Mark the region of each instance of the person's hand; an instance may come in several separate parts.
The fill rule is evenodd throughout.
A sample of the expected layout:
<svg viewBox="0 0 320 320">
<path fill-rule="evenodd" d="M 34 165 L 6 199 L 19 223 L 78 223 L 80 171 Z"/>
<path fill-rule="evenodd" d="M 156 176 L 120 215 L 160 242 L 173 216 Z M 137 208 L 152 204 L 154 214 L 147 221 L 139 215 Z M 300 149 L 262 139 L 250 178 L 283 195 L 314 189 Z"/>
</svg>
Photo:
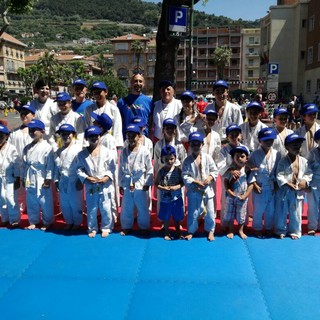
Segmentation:
<svg viewBox="0 0 320 320">
<path fill-rule="evenodd" d="M 97 183 L 99 179 L 98 179 L 95 177 L 89 176 L 85 178 L 91 183 Z"/>
<path fill-rule="evenodd" d="M 51 188 L 50 187 L 51 181 L 51 179 L 45 179 L 43 184 L 42 187 L 42 188 L 47 189 Z"/>
<path fill-rule="evenodd" d="M 124 195 L 124 188 L 123 187 L 119 187 L 119 191 L 120 195 Z"/>
</svg>

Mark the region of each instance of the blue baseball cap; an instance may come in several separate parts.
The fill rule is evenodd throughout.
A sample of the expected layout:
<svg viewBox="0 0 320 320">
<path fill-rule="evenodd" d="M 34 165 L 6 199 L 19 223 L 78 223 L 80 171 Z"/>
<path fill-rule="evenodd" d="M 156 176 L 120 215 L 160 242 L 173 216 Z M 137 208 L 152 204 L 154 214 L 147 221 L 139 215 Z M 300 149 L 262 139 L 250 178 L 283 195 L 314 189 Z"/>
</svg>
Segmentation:
<svg viewBox="0 0 320 320">
<path fill-rule="evenodd" d="M 301 136 L 295 133 L 291 133 L 293 134 L 289 134 L 285 139 L 285 145 L 289 144 L 295 141 L 300 141 L 301 143 L 306 139 Z"/>
<path fill-rule="evenodd" d="M 301 108 L 300 113 L 302 115 L 306 115 L 311 113 L 315 113 L 319 112 L 319 110 L 317 106 L 317 105 L 309 103 L 310 104 L 306 104 Z"/>
<path fill-rule="evenodd" d="M 56 133 L 60 134 L 62 132 L 71 132 L 76 133 L 76 131 L 74 127 L 70 124 L 62 124 L 59 128 Z"/>
<path fill-rule="evenodd" d="M 170 87 L 168 86 L 174 87 L 173 81 L 172 83 L 170 80 L 162 80 L 159 84 L 159 88 L 165 88 Z"/>
<path fill-rule="evenodd" d="M 146 120 L 142 117 L 138 116 L 136 116 L 132 118 L 130 122 L 132 123 L 130 124 L 135 124 L 139 126 L 141 128 L 146 126 L 147 124 Z"/>
<path fill-rule="evenodd" d="M 259 131 L 258 136 L 258 140 L 262 141 L 269 140 L 275 140 L 277 136 L 277 135 L 274 129 L 267 127 L 268 128 L 263 128 Z"/>
<path fill-rule="evenodd" d="M 167 145 L 163 147 L 161 151 L 161 157 L 168 155 L 174 155 L 176 158 L 176 150 L 173 146 L 169 145 Z"/>
<path fill-rule="evenodd" d="M 93 135 L 101 135 L 102 132 L 100 128 L 96 126 L 89 126 L 85 131 L 85 138 L 86 138 Z"/>
<path fill-rule="evenodd" d="M 105 113 L 103 113 L 100 115 L 97 114 L 93 112 L 91 112 L 92 119 L 93 117 L 97 123 L 98 122 L 102 127 L 103 127 L 105 131 L 109 131 L 112 126 L 113 123 L 111 118 Z"/>
<path fill-rule="evenodd" d="M 261 104 L 260 103 L 256 101 L 254 101 L 250 102 L 246 107 L 246 110 L 253 108 L 255 108 L 261 110 L 263 109 Z"/>
<path fill-rule="evenodd" d="M 234 124 L 230 124 L 226 129 L 226 136 L 228 136 L 230 132 L 235 131 L 239 131 L 241 134 L 242 130 L 238 125 Z"/>
<path fill-rule="evenodd" d="M 188 140 L 189 142 L 194 141 L 198 141 L 202 143 L 204 142 L 204 138 L 203 134 L 202 134 L 199 132 L 194 132 L 190 134 L 188 138 Z"/>
<path fill-rule="evenodd" d="M 71 101 L 71 99 L 70 95 L 66 92 L 59 92 L 57 95 L 55 100 L 53 101 L 58 102 L 56 101 L 60 102 L 59 101 L 63 102 L 66 101 Z"/>
<path fill-rule="evenodd" d="M 83 79 L 76 79 L 73 83 L 72 85 L 74 86 L 77 85 L 81 85 L 87 87 L 87 82 Z"/>
<path fill-rule="evenodd" d="M 96 90 L 94 89 L 101 90 L 105 90 L 105 92 L 108 88 L 107 86 L 104 82 L 98 81 L 97 81 L 93 83 L 91 87 L 91 90 Z"/>
<path fill-rule="evenodd" d="M 36 129 L 45 130 L 45 126 L 43 122 L 38 119 L 34 119 L 26 126 L 29 128 Z"/>
<path fill-rule="evenodd" d="M 320 139 L 320 129 L 316 131 L 314 135 L 314 139 L 315 141 Z"/>
<path fill-rule="evenodd" d="M 126 133 L 131 132 L 133 132 L 139 134 L 140 132 L 140 128 L 139 126 L 135 124 L 132 124 L 126 127 Z"/>
<path fill-rule="evenodd" d="M 215 81 L 215 82 L 213 86 L 213 90 L 214 90 L 219 87 L 223 87 L 227 89 L 229 89 L 229 87 L 226 81 L 222 80 L 219 80 Z"/>
<path fill-rule="evenodd" d="M 32 112 L 30 113 L 35 114 L 36 110 L 35 110 L 34 106 L 27 104 L 25 105 L 24 105 L 20 107 L 19 107 L 16 109 L 20 112 L 26 110 L 29 112 Z"/>
<path fill-rule="evenodd" d="M 211 109 L 207 109 L 209 110 L 204 110 L 203 114 L 204 113 L 206 115 L 216 115 L 214 116 L 218 117 L 218 114 L 215 110 Z"/>
<path fill-rule="evenodd" d="M 283 108 L 277 108 L 279 109 L 275 109 L 273 115 L 273 117 L 275 117 L 279 115 L 284 114 L 289 116 L 290 114 L 287 109 Z"/>
<path fill-rule="evenodd" d="M 189 99 L 193 100 L 195 99 L 195 98 L 194 94 L 190 91 L 186 90 L 188 91 L 185 91 L 181 94 L 180 99 L 181 100 L 186 99 L 191 100 Z"/>
<path fill-rule="evenodd" d="M 245 146 L 239 146 L 232 148 L 229 152 L 229 154 L 233 157 L 235 153 L 245 153 L 248 157 L 249 155 L 249 149 Z"/>
<path fill-rule="evenodd" d="M 10 134 L 10 133 L 9 129 L 5 126 L 4 125 L 0 125 L 0 133 L 9 134 Z"/>
<path fill-rule="evenodd" d="M 176 120 L 171 118 L 168 118 L 163 121 L 163 126 L 170 125 L 177 126 Z"/>
</svg>

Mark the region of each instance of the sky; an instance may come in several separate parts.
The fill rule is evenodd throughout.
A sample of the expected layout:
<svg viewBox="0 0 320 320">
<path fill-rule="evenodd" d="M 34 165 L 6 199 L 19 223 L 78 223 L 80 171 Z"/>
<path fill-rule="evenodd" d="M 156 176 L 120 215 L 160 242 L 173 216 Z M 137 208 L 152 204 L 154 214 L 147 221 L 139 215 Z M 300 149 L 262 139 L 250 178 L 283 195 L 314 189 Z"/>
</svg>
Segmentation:
<svg viewBox="0 0 320 320">
<path fill-rule="evenodd" d="M 200 0 L 195 6 L 194 8 L 199 11 L 203 11 L 209 14 L 214 14 L 218 16 L 222 15 L 230 18 L 235 20 L 240 18 L 244 20 L 254 20 L 259 19 L 265 16 L 271 5 L 276 5 L 278 0 L 209 0 L 205 6 L 202 5 L 202 0 Z M 158 0 L 145 0 L 143 1 L 156 3 L 163 2 Z"/>
</svg>

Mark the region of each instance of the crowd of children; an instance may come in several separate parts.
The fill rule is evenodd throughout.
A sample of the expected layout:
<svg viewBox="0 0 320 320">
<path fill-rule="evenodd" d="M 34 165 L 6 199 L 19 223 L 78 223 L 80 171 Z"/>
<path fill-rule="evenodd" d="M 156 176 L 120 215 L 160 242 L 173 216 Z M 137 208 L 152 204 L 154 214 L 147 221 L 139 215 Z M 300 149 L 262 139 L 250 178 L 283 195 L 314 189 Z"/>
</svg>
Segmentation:
<svg viewBox="0 0 320 320">
<path fill-rule="evenodd" d="M 93 83 L 93 90 L 98 102 L 86 109 L 83 117 L 71 109 L 71 96 L 66 93 L 59 93 L 56 98 L 57 107 L 55 111 L 51 100 L 43 122 L 40 115 L 46 110 L 33 103 L 19 107 L 22 125 L 11 133 L 6 126 L 0 125 L 0 156 L 1 224 L 13 228 L 20 227 L 20 211 L 27 212 L 29 225 L 25 228 L 31 230 L 39 227 L 43 230 L 50 228 L 54 221 L 54 200 L 59 196 L 61 210 L 65 223 L 65 230 L 78 230 L 83 222 L 83 209 L 87 214 L 88 237 L 94 238 L 99 231 L 104 239 L 112 232 L 120 214 L 121 235 L 125 236 L 133 230 L 135 215 L 141 235 L 147 235 L 150 229 L 150 213 L 152 198 L 156 196 L 158 217 L 163 224 L 164 240 L 171 240 L 170 223 L 172 218 L 177 239 L 191 240 L 199 228 L 199 221 L 203 220 L 207 241 L 215 240 L 217 202 L 220 207 L 221 229 L 229 239 L 233 239 L 236 228 L 241 239 L 247 239 L 246 228 L 251 213 L 253 234 L 259 238 L 276 236 L 281 239 L 287 236 L 298 240 L 302 234 L 302 213 L 305 196 L 308 200 L 308 235 L 315 235 L 320 226 L 319 198 L 320 178 L 320 126 L 316 123 L 317 105 L 307 103 L 301 110 L 303 125 L 295 133 L 286 128 L 290 112 L 282 108 L 274 111 L 274 127 L 268 127 L 258 119 L 263 106 L 258 102 L 249 103 L 247 107 L 247 120 L 241 124 L 230 123 L 223 130 L 223 140 L 216 129 L 220 113 L 211 107 L 200 113 L 194 109 L 194 94 L 187 90 L 181 97 L 183 107 L 177 117 L 163 119 L 159 139 L 154 146 L 150 139 L 143 135 L 146 124 L 143 118 L 136 116 L 124 130 L 126 140 L 122 143 L 122 130 L 115 123 L 119 123 L 119 111 L 106 102 L 106 85 L 101 82 Z M 185 235 L 181 230 L 181 223 L 187 214 L 187 231 Z M 221 195 L 216 192 L 218 185 L 222 190 Z M 154 184 L 156 191 L 152 195 L 151 188 Z"/>
</svg>

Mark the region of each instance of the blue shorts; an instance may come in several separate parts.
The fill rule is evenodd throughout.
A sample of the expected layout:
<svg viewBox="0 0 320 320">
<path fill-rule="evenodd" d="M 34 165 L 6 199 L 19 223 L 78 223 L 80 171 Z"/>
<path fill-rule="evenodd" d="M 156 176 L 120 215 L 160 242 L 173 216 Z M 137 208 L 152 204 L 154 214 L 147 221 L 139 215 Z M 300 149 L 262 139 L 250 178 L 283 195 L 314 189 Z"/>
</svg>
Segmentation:
<svg viewBox="0 0 320 320">
<path fill-rule="evenodd" d="M 158 216 L 159 219 L 163 221 L 169 221 L 172 214 L 172 216 L 174 221 L 180 221 L 184 219 L 184 206 L 183 202 L 182 197 L 181 197 L 176 200 L 169 202 L 160 202 L 160 206 Z"/>
</svg>

